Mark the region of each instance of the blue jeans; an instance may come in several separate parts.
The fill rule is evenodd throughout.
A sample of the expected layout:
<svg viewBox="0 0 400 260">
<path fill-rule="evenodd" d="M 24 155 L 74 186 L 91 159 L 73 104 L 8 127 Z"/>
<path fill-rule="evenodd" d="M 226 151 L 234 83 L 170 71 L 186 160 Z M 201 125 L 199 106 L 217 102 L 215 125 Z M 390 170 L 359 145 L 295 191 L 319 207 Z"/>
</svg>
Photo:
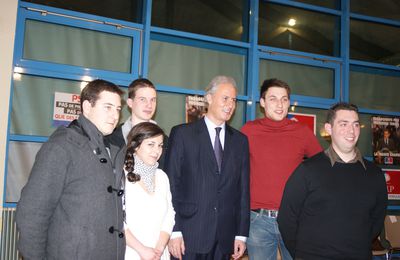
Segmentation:
<svg viewBox="0 0 400 260">
<path fill-rule="evenodd" d="M 258 213 L 251 211 L 250 216 L 251 223 L 250 224 L 250 228 L 249 237 L 247 241 L 247 245 L 249 260 L 277 260 L 277 251 L 279 247 L 282 260 L 291 260 L 292 258 L 289 253 L 284 244 L 282 238 L 278 229 L 278 224 L 275 218 L 271 218 L 261 213 Z"/>
</svg>

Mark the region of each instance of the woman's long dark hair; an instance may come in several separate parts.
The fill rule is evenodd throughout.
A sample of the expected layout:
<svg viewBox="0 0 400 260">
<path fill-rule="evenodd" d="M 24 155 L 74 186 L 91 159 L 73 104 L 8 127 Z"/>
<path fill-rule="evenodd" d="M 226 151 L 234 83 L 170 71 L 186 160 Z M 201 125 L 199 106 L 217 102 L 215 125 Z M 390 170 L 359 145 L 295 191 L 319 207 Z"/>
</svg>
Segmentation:
<svg viewBox="0 0 400 260">
<path fill-rule="evenodd" d="M 128 141 L 124 167 L 127 172 L 127 177 L 128 181 L 132 182 L 136 182 L 140 180 L 140 175 L 134 173 L 134 166 L 135 164 L 134 159 L 134 155 L 135 151 L 142 143 L 146 139 L 162 135 L 165 136 L 163 130 L 157 125 L 153 123 L 147 122 L 143 122 L 134 126 L 131 130 L 128 135 L 127 140 Z"/>
</svg>

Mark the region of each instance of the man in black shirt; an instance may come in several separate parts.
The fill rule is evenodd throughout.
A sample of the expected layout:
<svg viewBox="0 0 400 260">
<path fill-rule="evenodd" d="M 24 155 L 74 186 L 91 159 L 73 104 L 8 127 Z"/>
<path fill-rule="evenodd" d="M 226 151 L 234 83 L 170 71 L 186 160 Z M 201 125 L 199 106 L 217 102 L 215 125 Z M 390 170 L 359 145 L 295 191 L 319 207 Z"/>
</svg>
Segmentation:
<svg viewBox="0 0 400 260">
<path fill-rule="evenodd" d="M 344 103 L 338 103 L 330 108 L 325 125 L 325 130 L 331 137 L 332 143 L 328 149 L 303 162 L 295 171 L 286 183 L 278 218 L 279 228 L 286 246 L 294 259 L 318 260 L 337 259 L 372 259 L 371 245 L 373 240 L 380 232 L 382 228 L 387 204 L 387 193 L 384 175 L 380 169 L 372 163 L 363 159 L 361 154 L 356 145 L 360 132 L 358 109 L 355 105 Z"/>
</svg>

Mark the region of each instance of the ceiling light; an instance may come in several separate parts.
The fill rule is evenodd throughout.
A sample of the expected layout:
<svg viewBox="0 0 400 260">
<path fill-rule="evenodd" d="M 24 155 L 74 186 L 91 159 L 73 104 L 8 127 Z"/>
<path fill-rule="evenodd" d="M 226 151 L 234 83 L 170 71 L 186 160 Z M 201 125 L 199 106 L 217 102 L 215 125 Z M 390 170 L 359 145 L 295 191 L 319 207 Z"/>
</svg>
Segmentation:
<svg viewBox="0 0 400 260">
<path fill-rule="evenodd" d="M 290 26 L 294 26 L 296 24 L 296 20 L 292 18 L 290 20 L 289 18 L 288 25 Z"/>
</svg>

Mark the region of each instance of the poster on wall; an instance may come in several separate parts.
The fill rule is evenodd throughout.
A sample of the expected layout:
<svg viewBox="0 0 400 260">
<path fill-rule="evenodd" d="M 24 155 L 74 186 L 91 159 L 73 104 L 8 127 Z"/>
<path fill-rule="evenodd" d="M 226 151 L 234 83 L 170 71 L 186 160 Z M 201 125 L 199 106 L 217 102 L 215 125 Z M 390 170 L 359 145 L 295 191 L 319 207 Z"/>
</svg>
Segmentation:
<svg viewBox="0 0 400 260">
<path fill-rule="evenodd" d="M 399 125 L 400 121 L 400 117 L 378 116 L 371 116 L 372 140 L 372 146 L 374 162 L 381 165 L 400 165 L 400 129 Z"/>
<path fill-rule="evenodd" d="M 300 122 L 308 126 L 313 133 L 316 134 L 316 115 L 311 114 L 307 114 L 290 112 L 288 115 L 288 118 L 295 121 Z"/>
<path fill-rule="evenodd" d="M 388 195 L 388 199 L 391 200 L 400 200 L 400 170 L 386 169 L 381 169 L 384 171 L 385 175 L 386 182 Z"/>
<path fill-rule="evenodd" d="M 55 92 L 54 95 L 53 121 L 53 126 L 57 127 L 62 125 L 66 126 L 72 121 L 78 117 L 81 112 L 80 105 L 80 95 L 76 94 L 67 93 L 61 92 Z"/>
<path fill-rule="evenodd" d="M 207 104 L 204 96 L 198 95 L 187 95 L 186 98 L 185 106 L 186 116 L 186 123 L 194 122 L 195 121 L 203 117 L 207 112 Z"/>
</svg>

